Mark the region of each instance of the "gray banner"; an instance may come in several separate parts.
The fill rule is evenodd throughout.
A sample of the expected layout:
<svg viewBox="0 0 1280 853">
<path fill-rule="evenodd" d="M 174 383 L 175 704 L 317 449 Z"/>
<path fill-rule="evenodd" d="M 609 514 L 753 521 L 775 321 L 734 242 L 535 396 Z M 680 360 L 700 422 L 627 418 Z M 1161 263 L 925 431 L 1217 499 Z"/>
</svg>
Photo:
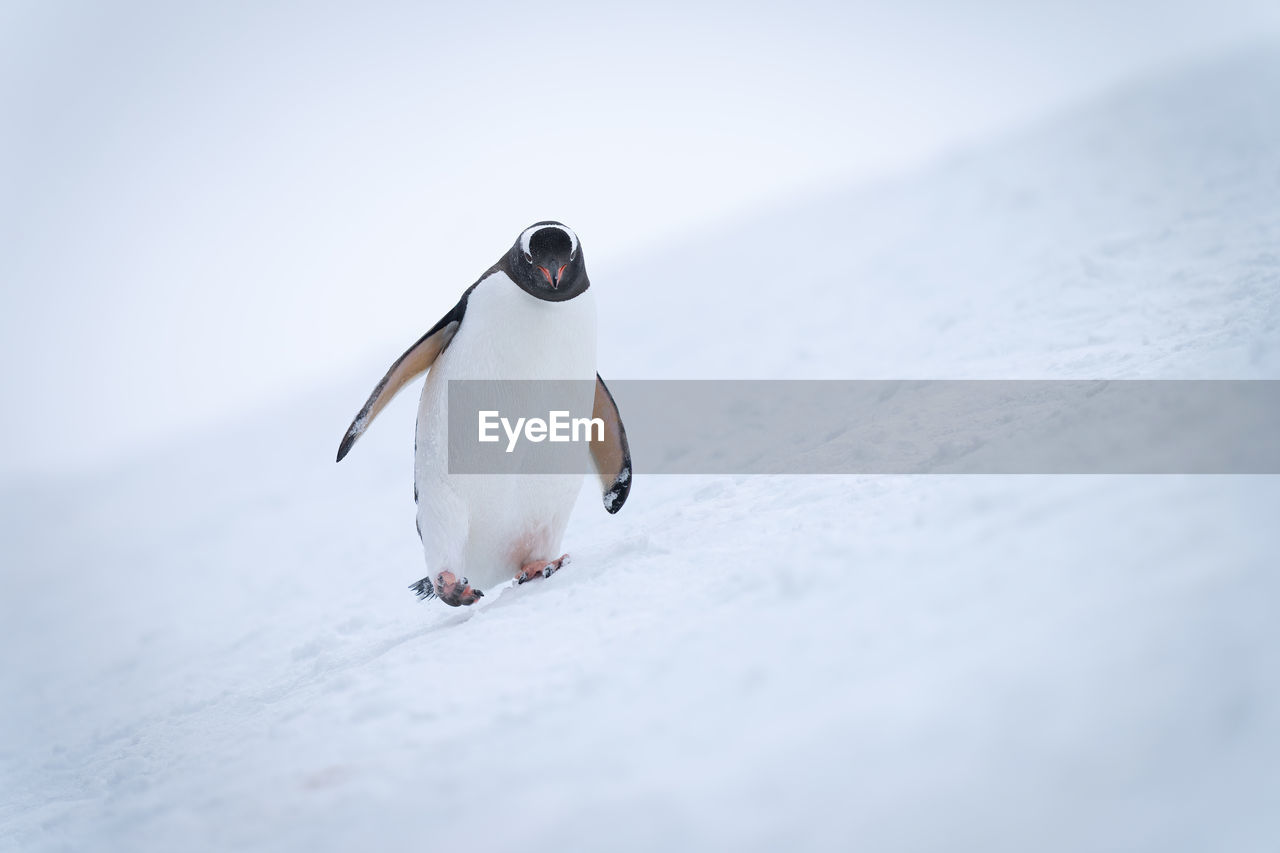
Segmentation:
<svg viewBox="0 0 1280 853">
<path fill-rule="evenodd" d="M 629 440 L 635 472 L 645 474 L 1280 474 L 1280 380 L 1142 380 L 718 381 L 620 380 L 609 384 Z M 592 471 L 587 441 L 599 434 L 591 423 L 594 382 L 451 381 L 449 391 L 449 464 L 453 473 L 575 473 Z"/>
</svg>

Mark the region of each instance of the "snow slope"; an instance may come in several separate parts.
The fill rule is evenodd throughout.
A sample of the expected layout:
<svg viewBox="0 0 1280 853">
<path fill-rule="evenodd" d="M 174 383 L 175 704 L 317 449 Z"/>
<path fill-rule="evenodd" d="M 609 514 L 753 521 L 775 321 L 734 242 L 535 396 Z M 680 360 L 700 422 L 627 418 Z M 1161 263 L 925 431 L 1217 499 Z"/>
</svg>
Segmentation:
<svg viewBox="0 0 1280 853">
<path fill-rule="evenodd" d="M 1269 850 L 1280 833 L 1273 798 L 1280 776 L 1280 629 L 1275 621 L 1278 483 L 1274 477 L 645 477 L 642 458 L 628 507 L 612 518 L 585 492 L 567 538 L 575 563 L 550 580 L 495 593 L 467 611 L 419 604 L 404 587 L 423 573 L 411 502 L 412 394 L 395 402 L 341 467 L 330 461 L 344 425 L 384 366 L 378 363 L 280 409 L 182 438 L 125 468 L 4 486 L 0 850 L 656 849 L 683 848 Z M 663 278 L 645 263 L 592 269 L 602 312 L 602 373 L 607 377 L 1280 377 L 1280 50 L 1262 50 L 1145 84 L 907 178 L 778 210 L 661 252 Z"/>
</svg>

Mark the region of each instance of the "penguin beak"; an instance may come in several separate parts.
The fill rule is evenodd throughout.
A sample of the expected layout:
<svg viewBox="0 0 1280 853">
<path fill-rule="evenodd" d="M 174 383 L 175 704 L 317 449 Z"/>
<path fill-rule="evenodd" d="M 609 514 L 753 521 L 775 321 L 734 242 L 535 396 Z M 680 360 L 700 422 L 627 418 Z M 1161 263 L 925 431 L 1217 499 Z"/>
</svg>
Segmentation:
<svg viewBox="0 0 1280 853">
<path fill-rule="evenodd" d="M 553 290 L 558 288 L 559 283 L 568 264 L 560 265 L 553 273 L 547 267 L 541 266 L 537 267 L 547 281 L 551 286 Z"/>
</svg>

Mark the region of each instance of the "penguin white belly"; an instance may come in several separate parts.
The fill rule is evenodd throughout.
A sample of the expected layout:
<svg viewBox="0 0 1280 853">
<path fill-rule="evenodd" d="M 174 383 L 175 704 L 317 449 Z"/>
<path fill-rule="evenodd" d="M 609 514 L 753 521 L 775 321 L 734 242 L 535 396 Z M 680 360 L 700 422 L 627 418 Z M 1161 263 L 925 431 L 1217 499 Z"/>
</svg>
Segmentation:
<svg viewBox="0 0 1280 853">
<path fill-rule="evenodd" d="M 539 559 L 554 559 L 560 555 L 561 540 L 584 479 L 584 474 L 489 475 L 448 473 L 447 388 L 449 379 L 586 379 L 580 410 L 590 412 L 596 374 L 596 311 L 591 290 L 559 303 L 531 297 L 499 270 L 486 278 L 470 293 L 464 317 L 453 340 L 431 368 L 421 397 L 416 430 L 415 484 L 418 502 L 418 525 L 430 574 L 446 570 L 468 577 L 473 588 L 481 588 L 512 579 L 523 563 Z"/>
</svg>

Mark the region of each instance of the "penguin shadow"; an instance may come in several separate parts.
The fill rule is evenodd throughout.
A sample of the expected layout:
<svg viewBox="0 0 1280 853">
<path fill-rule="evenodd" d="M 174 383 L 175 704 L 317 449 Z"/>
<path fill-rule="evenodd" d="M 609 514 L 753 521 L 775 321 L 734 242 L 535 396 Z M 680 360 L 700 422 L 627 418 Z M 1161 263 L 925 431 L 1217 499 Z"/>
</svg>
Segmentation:
<svg viewBox="0 0 1280 853">
<path fill-rule="evenodd" d="M 447 608 L 449 612 L 432 614 L 430 621 L 409 631 L 385 638 L 375 645 L 362 663 L 378 658 L 404 644 L 429 637 L 439 632 L 458 628 L 477 616 L 479 612 L 475 606 L 470 607 Z M 445 608 L 446 606 L 437 601 L 427 603 L 435 608 Z"/>
<path fill-rule="evenodd" d="M 459 628 L 484 613 L 492 609 L 508 607 L 519 603 L 525 596 L 507 594 L 512 590 L 517 589 L 518 586 L 514 579 L 483 590 L 484 596 L 472 605 L 459 607 L 450 607 L 437 600 L 425 602 L 426 606 L 435 611 L 430 622 L 412 631 L 387 640 L 388 649 L 417 638 L 429 636 L 437 632 Z M 522 588 L 522 592 L 531 591 Z"/>
<path fill-rule="evenodd" d="M 540 579 L 524 584 L 518 584 L 514 579 L 485 590 L 486 596 L 481 602 L 482 610 L 503 610 L 527 602 L 530 596 L 536 596 L 546 589 L 546 584 L 556 581 L 561 572 L 557 572 L 552 578 Z"/>
<path fill-rule="evenodd" d="M 449 612 L 441 614 L 436 613 L 428 624 L 383 641 L 377 655 L 381 655 L 399 645 L 443 631 L 459 628 L 486 612 L 499 611 L 528 604 L 530 599 L 560 591 L 596 577 L 604 568 L 603 559 L 576 561 L 571 565 L 555 573 L 552 577 L 536 579 L 525 584 L 519 584 L 514 578 L 483 590 L 484 596 L 472 605 L 453 608 L 435 599 L 424 603 L 427 607 L 437 610 L 443 609 Z M 656 553 L 667 553 L 666 549 L 655 548 L 647 534 L 625 538 L 621 546 L 621 552 Z M 588 558 L 593 555 L 588 551 Z"/>
<path fill-rule="evenodd" d="M 378 639 L 344 654 L 336 654 L 333 659 L 313 669 L 310 673 L 288 684 L 266 691 L 261 698 L 264 702 L 271 703 L 295 692 L 299 687 L 328 680 L 348 670 L 361 668 L 407 644 L 425 640 L 438 632 L 457 628 L 474 618 L 476 612 L 453 612 L 442 614 L 432 614 L 430 621 L 411 630 Z M 314 641 L 301 648 L 304 656 L 315 656 L 317 652 L 312 647 L 322 647 L 320 643 Z M 471 610 L 471 608 L 458 608 L 455 610 Z"/>
</svg>

